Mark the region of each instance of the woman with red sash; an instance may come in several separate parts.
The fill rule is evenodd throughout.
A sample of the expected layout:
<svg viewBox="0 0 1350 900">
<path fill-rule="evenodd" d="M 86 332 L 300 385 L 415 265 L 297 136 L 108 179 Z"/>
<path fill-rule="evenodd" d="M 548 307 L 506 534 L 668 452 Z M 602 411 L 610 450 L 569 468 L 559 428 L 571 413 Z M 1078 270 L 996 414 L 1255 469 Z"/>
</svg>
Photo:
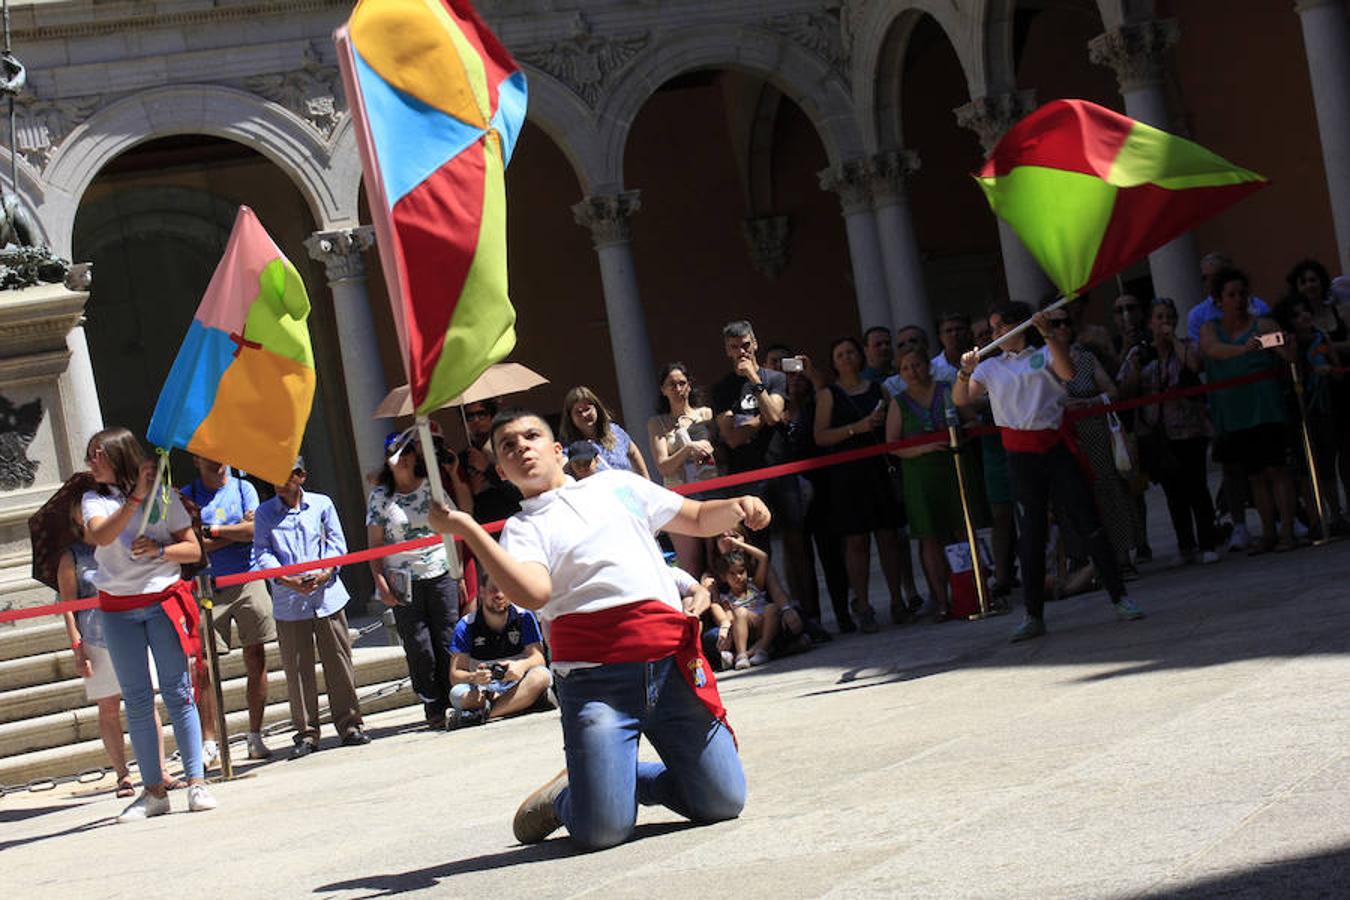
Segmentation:
<svg viewBox="0 0 1350 900">
<path fill-rule="evenodd" d="M 140 770 L 144 791 L 117 819 L 123 823 L 166 814 L 171 810 L 160 762 L 147 648 L 154 657 L 161 693 L 171 717 L 188 784 L 189 811 L 213 809 L 217 804 L 204 783 L 200 726 L 189 671 L 189 659 L 200 650 L 199 611 L 190 584 L 181 578 L 181 565 L 199 562 L 202 551 L 177 492 L 170 491 L 168 502 L 149 496 L 156 468 L 134 436 L 126 429 L 114 426 L 91 437 L 85 459 L 99 487 L 84 494 L 81 504 L 88 542 L 94 546 L 98 568 L 93 580 L 98 589 L 106 642 L 126 706 L 128 729 Z M 144 534 L 138 535 L 143 503 L 154 503 Z"/>
<path fill-rule="evenodd" d="M 536 611 L 547 630 L 562 721 L 567 768 L 527 798 L 515 815 L 514 834 L 523 843 L 538 843 L 562 825 L 586 849 L 602 849 L 625 841 L 633 830 L 638 805 L 662 805 L 696 822 L 712 822 L 737 817 L 745 801 L 745 778 L 710 666 L 701 651 L 698 608 L 685 608 L 653 535 L 657 530 L 708 538 L 744 523 L 756 530 L 769 525 L 769 510 L 754 496 L 701 502 L 689 500 L 626 471 L 602 471 L 580 482 L 564 475 L 562 450 L 547 424 L 535 414 L 516 409 L 498 414 L 491 429 L 500 474 L 520 489 L 525 499 L 521 511 L 508 520 L 499 545 L 467 515 L 439 507 L 428 517 L 433 529 L 462 537 L 502 591 L 517 605 Z M 638 743 L 645 734 L 663 762 L 638 763 Z"/>
<path fill-rule="evenodd" d="M 1045 564 L 1050 503 L 1082 535 L 1120 620 L 1142 619 L 1143 613 L 1126 595 L 1120 571 L 1098 515 L 1085 477 L 1068 445 L 1063 421 L 1067 382 L 1075 376 L 1067 330 L 1055 328 L 1043 312 L 1032 319 L 1045 345 L 1032 344 L 1026 331 L 1011 337 L 1002 345 L 1004 353 L 980 361 L 977 349 L 964 353 L 952 395 L 954 403 L 963 407 L 988 395 L 995 424 L 999 426 L 1007 456 L 1015 503 L 1025 607 L 1025 618 L 1010 639 L 1016 642 L 1044 636 Z M 1015 301 L 999 307 L 989 316 L 994 338 L 999 338 L 1032 316 L 1029 306 Z"/>
</svg>

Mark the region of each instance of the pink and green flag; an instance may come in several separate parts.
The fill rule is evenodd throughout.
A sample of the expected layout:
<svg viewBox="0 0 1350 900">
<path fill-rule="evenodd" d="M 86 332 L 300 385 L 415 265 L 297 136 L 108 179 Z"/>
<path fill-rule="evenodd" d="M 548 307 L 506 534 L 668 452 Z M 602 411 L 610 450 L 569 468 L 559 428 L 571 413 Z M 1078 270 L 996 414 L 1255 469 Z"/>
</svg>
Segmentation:
<svg viewBox="0 0 1350 900">
<path fill-rule="evenodd" d="M 1077 296 L 1267 184 L 1265 177 L 1235 165 L 1200 146 L 1085 100 L 1059 100 L 1047 103 L 1012 127 L 997 145 L 976 177 L 995 213 L 1009 223 L 1064 296 Z"/>
<path fill-rule="evenodd" d="M 224 254 L 215 271 L 165 383 L 151 419 L 147 437 L 159 449 L 179 448 L 248 471 L 276 484 L 284 483 L 291 473 L 310 413 L 316 386 L 316 374 L 307 323 L 311 305 L 299 273 L 271 239 L 251 209 L 241 205 Z"/>
</svg>

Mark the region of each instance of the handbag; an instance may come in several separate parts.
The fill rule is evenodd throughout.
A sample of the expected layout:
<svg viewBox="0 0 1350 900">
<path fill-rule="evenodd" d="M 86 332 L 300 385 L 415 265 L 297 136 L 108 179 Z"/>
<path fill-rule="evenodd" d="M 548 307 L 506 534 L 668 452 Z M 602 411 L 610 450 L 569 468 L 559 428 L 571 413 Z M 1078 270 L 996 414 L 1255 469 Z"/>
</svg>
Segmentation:
<svg viewBox="0 0 1350 900">
<path fill-rule="evenodd" d="M 391 593 L 394 597 L 397 604 L 401 606 L 412 605 L 412 579 L 411 574 L 407 569 L 393 568 L 386 568 L 384 574 Z"/>
<path fill-rule="evenodd" d="M 1108 412 L 1105 417 L 1111 436 L 1112 454 L 1115 467 L 1120 474 L 1128 479 L 1134 473 L 1136 466 L 1125 438 L 1123 427 L 1118 415 L 1114 412 Z"/>
</svg>

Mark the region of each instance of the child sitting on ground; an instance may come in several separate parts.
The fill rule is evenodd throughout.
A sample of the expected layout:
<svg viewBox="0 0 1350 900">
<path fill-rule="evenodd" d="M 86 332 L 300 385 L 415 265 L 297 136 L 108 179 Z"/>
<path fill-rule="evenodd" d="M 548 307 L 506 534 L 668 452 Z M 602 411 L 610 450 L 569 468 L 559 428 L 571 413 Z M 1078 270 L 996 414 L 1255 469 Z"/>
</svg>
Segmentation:
<svg viewBox="0 0 1350 900">
<path fill-rule="evenodd" d="M 738 532 L 729 532 L 716 539 L 719 556 L 715 569 L 724 586 L 709 613 L 718 627 L 716 644 L 725 667 L 746 668 L 767 662 L 770 657 L 809 648 L 811 642 L 804 634 L 804 621 L 782 588 L 765 552 L 749 543 Z"/>
</svg>

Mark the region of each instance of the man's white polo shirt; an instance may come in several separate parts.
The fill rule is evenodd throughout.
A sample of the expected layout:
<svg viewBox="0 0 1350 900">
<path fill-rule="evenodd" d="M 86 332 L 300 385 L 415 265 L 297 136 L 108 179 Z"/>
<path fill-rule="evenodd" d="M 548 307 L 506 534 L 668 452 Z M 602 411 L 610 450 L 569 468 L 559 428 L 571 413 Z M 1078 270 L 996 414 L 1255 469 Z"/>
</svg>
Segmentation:
<svg viewBox="0 0 1350 900">
<path fill-rule="evenodd" d="M 540 563 L 549 570 L 552 588 L 551 599 L 537 614 L 547 630 L 556 617 L 573 613 L 590 613 L 643 600 L 658 600 L 682 611 L 682 602 L 654 534 L 677 515 L 685 498 L 632 473 L 607 469 L 578 482 L 569 477 L 565 486 L 525 500 L 521 511 L 508 520 L 501 537 L 503 548 L 518 561 Z"/>
<path fill-rule="evenodd" d="M 1062 422 L 1066 389 L 1052 369 L 1050 352 L 1046 347 L 1028 347 L 1017 353 L 1006 352 L 982 361 L 972 373 L 972 381 L 987 387 L 994 423 L 1001 427 L 1023 430 L 1057 430 Z"/>
</svg>

